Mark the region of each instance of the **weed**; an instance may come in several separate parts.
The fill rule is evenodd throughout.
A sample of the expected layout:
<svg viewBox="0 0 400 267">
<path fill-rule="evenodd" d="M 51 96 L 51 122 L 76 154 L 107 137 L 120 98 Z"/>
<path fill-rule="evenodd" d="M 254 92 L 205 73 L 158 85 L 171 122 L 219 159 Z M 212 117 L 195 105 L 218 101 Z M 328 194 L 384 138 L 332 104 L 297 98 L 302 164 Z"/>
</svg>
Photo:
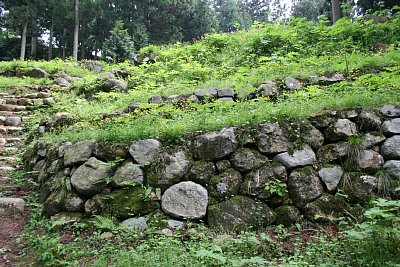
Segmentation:
<svg viewBox="0 0 400 267">
<path fill-rule="evenodd" d="M 278 179 L 274 177 L 273 178 L 265 183 L 264 189 L 271 194 L 274 195 L 282 196 L 288 192 L 286 183 L 285 183 Z"/>
</svg>

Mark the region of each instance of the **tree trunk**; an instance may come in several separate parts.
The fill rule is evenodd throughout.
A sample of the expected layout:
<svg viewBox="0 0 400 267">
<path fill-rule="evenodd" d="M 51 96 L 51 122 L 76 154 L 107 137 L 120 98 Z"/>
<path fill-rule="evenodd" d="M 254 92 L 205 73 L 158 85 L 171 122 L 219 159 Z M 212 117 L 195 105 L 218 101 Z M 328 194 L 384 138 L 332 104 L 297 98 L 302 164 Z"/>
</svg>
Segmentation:
<svg viewBox="0 0 400 267">
<path fill-rule="evenodd" d="M 25 59 L 26 45 L 27 26 L 28 24 L 26 21 L 24 25 L 23 24 L 23 29 L 21 39 L 21 47 L 20 60 L 24 60 Z"/>
<path fill-rule="evenodd" d="M 53 32 L 54 28 L 53 24 L 53 20 L 52 20 L 50 28 L 49 41 L 48 58 L 49 61 L 52 60 L 53 54 L 53 42 L 52 44 L 53 38 Z"/>
<path fill-rule="evenodd" d="M 338 0 L 332 0 L 331 5 L 332 3 L 332 21 L 334 25 L 340 18 L 340 1 Z"/>
<path fill-rule="evenodd" d="M 63 39 L 62 54 L 62 60 L 65 60 L 66 59 L 66 55 L 67 39 L 66 41 L 67 37 L 66 39 L 67 32 L 67 28 L 64 24 L 63 33 Z"/>
<path fill-rule="evenodd" d="M 75 0 L 75 17 L 74 34 L 73 51 L 73 58 L 74 58 L 76 62 L 78 58 L 78 43 L 79 25 L 79 0 Z"/>
<path fill-rule="evenodd" d="M 80 47 L 81 51 L 81 60 L 84 60 L 86 56 L 86 54 L 85 41 L 84 43 L 85 38 L 82 38 L 82 36 L 87 36 L 85 35 L 86 29 L 86 23 L 84 20 L 82 23 L 81 34 L 81 43 Z"/>
<path fill-rule="evenodd" d="M 31 60 L 36 60 L 37 43 L 37 36 L 32 35 L 34 36 L 31 37 L 31 47 L 30 56 Z M 32 33 L 34 34 L 36 33 Z"/>
</svg>

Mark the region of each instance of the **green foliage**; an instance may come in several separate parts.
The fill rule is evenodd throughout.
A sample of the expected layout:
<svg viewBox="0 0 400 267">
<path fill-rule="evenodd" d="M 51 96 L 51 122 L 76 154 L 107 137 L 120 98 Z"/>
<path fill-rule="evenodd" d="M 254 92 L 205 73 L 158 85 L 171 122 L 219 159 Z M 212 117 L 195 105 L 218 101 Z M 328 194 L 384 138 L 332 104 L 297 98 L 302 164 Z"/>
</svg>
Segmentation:
<svg viewBox="0 0 400 267">
<path fill-rule="evenodd" d="M 270 193 L 273 194 L 280 196 L 282 196 L 288 192 L 286 183 L 274 177 L 275 178 L 273 178 L 265 183 L 265 185 L 264 189 Z"/>
<path fill-rule="evenodd" d="M 127 59 L 133 55 L 134 49 L 134 45 L 133 41 L 129 35 L 127 30 L 124 28 L 124 24 L 122 21 L 118 20 L 115 25 L 115 26 L 110 32 L 110 36 L 106 40 L 103 46 L 104 56 L 105 58 L 109 57 L 115 62 L 121 62 Z"/>
<path fill-rule="evenodd" d="M 348 238 L 348 246 L 354 254 L 354 262 L 360 266 L 394 266 L 399 263 L 400 255 L 400 219 L 399 215 L 400 209 L 400 201 L 396 200 L 376 199 L 371 202 L 371 208 L 365 212 L 365 222 L 356 225 L 354 229 L 344 231 Z"/>
<path fill-rule="evenodd" d="M 99 215 L 95 215 L 94 218 L 95 219 L 90 220 L 90 221 L 96 229 L 102 232 L 114 231 L 118 230 L 118 226 L 117 226 L 112 218 L 110 218 L 103 216 Z"/>
</svg>

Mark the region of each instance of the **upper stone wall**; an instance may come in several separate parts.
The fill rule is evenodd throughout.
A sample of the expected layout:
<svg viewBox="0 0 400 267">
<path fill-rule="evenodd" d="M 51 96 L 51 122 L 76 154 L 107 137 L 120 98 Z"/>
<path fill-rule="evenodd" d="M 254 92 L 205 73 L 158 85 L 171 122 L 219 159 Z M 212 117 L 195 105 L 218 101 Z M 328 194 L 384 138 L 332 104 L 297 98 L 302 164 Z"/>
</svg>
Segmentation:
<svg viewBox="0 0 400 267">
<path fill-rule="evenodd" d="M 188 138 L 184 144 L 165 148 L 159 140 L 140 140 L 128 145 L 118 144 L 104 144 L 91 140 L 74 143 L 60 143 L 36 142 L 28 148 L 24 157 L 25 168 L 33 173 L 40 186 L 40 197 L 45 205 L 46 212 L 50 215 L 63 211 L 84 213 L 88 215 L 107 213 L 122 219 L 148 214 L 161 209 L 166 215 L 179 219 L 203 219 L 212 227 L 237 230 L 276 223 L 289 225 L 303 219 L 318 222 L 331 222 L 342 216 L 358 217 L 362 212 L 361 205 L 374 195 L 382 194 L 397 198 L 398 194 L 393 190 L 400 182 L 400 108 L 388 104 L 377 110 L 357 110 L 328 111 L 308 119 L 278 123 L 267 122 L 250 128 L 229 128 Z"/>
</svg>

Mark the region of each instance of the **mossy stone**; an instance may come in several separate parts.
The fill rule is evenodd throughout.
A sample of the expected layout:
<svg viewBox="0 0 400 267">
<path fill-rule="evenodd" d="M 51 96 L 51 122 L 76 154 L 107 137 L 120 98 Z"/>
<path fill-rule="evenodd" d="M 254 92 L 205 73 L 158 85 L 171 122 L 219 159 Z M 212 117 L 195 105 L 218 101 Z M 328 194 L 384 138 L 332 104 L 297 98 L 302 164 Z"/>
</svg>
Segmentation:
<svg viewBox="0 0 400 267">
<path fill-rule="evenodd" d="M 106 196 L 107 206 L 107 212 L 121 219 L 131 218 L 129 217 L 148 214 L 154 211 L 160 207 L 159 203 L 155 201 L 149 200 L 143 198 L 144 192 L 143 187 L 135 187 L 133 188 L 121 189 L 113 191 L 110 195 Z"/>
<path fill-rule="evenodd" d="M 289 227 L 289 226 L 298 222 L 299 222 L 302 217 L 302 216 L 300 212 L 296 207 L 292 206 L 281 206 L 276 209 L 275 208 L 276 221 L 275 223 L 279 225 L 280 224 L 286 226 L 284 227 Z"/>
<path fill-rule="evenodd" d="M 255 228 L 272 224 L 275 220 L 275 216 L 273 212 L 265 203 L 257 202 L 249 197 L 239 196 L 235 196 L 230 199 L 221 203 L 209 207 L 208 212 L 208 223 L 210 227 L 223 231 L 236 231 L 247 230 L 250 228 Z"/>
<path fill-rule="evenodd" d="M 308 203 L 304 209 L 304 213 L 307 219 L 314 222 L 323 223 L 333 223 L 337 222 L 340 217 L 349 216 L 355 217 L 359 217 L 362 212 L 358 206 L 353 207 L 348 203 L 343 198 L 324 193 L 316 200 L 310 203 Z"/>
</svg>

